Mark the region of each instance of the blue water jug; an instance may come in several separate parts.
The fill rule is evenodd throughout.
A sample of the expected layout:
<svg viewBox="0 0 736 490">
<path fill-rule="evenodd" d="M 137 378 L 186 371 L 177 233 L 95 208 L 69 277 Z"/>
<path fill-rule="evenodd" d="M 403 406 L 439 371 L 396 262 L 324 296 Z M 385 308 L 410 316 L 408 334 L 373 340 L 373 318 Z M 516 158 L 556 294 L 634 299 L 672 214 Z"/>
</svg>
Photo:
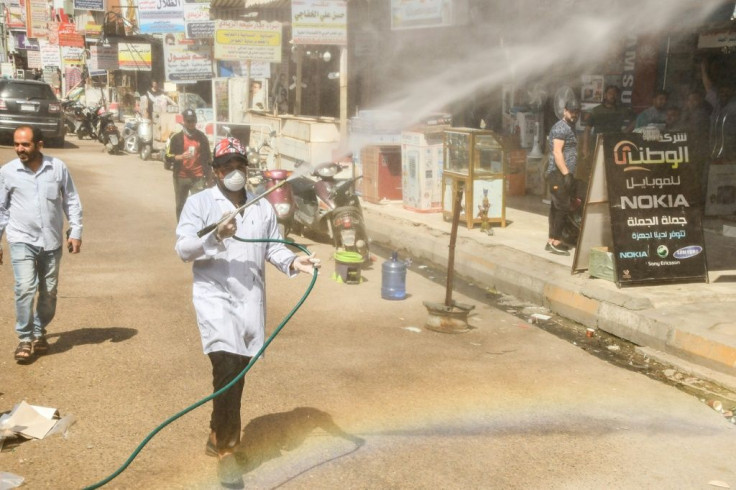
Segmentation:
<svg viewBox="0 0 736 490">
<path fill-rule="evenodd" d="M 392 252 L 391 259 L 384 262 L 382 266 L 382 282 L 381 295 L 383 299 L 394 300 L 401 300 L 406 298 L 406 275 L 407 267 L 405 261 L 398 261 L 397 252 Z"/>
</svg>

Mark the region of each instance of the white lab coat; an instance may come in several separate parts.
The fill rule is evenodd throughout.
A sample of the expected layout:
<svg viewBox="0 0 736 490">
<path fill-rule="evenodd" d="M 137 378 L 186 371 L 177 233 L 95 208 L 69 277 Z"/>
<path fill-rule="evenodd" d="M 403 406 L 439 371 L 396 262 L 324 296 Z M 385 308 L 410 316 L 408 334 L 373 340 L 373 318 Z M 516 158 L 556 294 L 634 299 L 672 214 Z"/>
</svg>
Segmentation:
<svg viewBox="0 0 736 490">
<path fill-rule="evenodd" d="M 297 272 L 288 270 L 296 255 L 281 243 L 244 243 L 229 237 L 218 243 L 213 232 L 201 238 L 197 237 L 197 232 L 204 227 L 221 219 L 224 212 L 234 212 L 235 206 L 215 186 L 189 197 L 185 204 L 176 230 L 177 236 L 176 250 L 181 259 L 188 262 L 193 260 L 193 300 L 205 355 L 219 350 L 250 357 L 256 354 L 264 343 L 266 302 L 265 293 L 265 260 L 292 278 Z M 237 226 L 236 236 L 247 239 L 262 238 L 281 238 L 278 229 L 276 215 L 270 203 L 263 199 L 246 209 L 242 217 L 239 213 L 236 218 Z M 248 195 L 249 201 L 254 196 Z"/>
</svg>

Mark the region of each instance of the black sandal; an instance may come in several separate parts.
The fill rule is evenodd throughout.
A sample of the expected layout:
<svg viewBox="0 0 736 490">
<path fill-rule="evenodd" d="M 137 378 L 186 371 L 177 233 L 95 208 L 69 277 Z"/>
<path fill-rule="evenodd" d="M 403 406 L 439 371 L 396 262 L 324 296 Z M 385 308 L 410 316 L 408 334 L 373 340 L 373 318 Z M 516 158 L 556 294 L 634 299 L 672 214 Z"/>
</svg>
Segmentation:
<svg viewBox="0 0 736 490">
<path fill-rule="evenodd" d="M 33 354 L 44 355 L 48 353 L 49 347 L 48 341 L 46 340 L 45 336 L 35 338 L 32 342 L 32 346 Z"/>
<path fill-rule="evenodd" d="M 31 361 L 33 351 L 32 348 L 32 343 L 28 341 L 21 341 L 18 345 L 15 351 L 14 356 L 15 360 L 20 363 L 26 363 Z"/>
</svg>

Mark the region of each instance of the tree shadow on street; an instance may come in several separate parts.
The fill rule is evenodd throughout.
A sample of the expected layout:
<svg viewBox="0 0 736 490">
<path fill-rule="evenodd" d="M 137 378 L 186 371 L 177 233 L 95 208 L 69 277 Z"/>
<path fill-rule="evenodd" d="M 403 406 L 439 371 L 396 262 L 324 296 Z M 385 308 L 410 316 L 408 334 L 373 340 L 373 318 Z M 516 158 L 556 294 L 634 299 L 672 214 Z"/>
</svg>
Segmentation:
<svg viewBox="0 0 736 490">
<path fill-rule="evenodd" d="M 243 436 L 242 441 L 237 451 L 237 456 L 244 473 L 251 472 L 267 461 L 280 457 L 283 451 L 291 451 L 301 446 L 310 434 L 317 429 L 321 429 L 330 435 L 353 443 L 356 447 L 351 453 L 363 445 L 365 441 L 344 431 L 333 421 L 332 416 L 327 413 L 312 407 L 298 407 L 291 411 L 266 415 L 252 419 L 243 430 Z"/>
<path fill-rule="evenodd" d="M 76 346 L 90 344 L 99 344 L 108 341 L 116 343 L 128 340 L 138 333 L 137 329 L 121 327 L 109 327 L 97 328 L 89 327 L 65 332 L 51 333 L 45 335 L 49 342 L 49 348 L 48 355 L 58 354 L 69 350 Z"/>
</svg>

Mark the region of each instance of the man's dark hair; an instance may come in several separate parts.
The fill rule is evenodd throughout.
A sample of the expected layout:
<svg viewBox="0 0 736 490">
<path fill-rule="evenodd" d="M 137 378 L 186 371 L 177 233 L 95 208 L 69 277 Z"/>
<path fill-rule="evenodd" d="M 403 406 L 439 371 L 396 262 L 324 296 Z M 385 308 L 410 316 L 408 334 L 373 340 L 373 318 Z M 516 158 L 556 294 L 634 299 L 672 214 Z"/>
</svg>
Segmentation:
<svg viewBox="0 0 736 490">
<path fill-rule="evenodd" d="M 621 92 L 620 88 L 616 85 L 610 84 L 612 85 L 607 85 L 605 88 L 604 93 L 606 93 L 610 90 L 612 89 L 616 90 L 616 91 L 619 95 Z"/>
<path fill-rule="evenodd" d="M 669 92 L 663 89 L 656 89 L 653 96 L 656 97 L 660 95 L 664 95 L 665 97 L 669 97 Z"/>
<path fill-rule="evenodd" d="M 43 133 L 41 129 L 35 126 L 29 125 L 21 125 L 17 127 L 15 131 L 22 129 L 26 129 L 31 131 L 32 135 L 32 142 L 36 143 L 40 142 L 44 140 Z"/>
</svg>

